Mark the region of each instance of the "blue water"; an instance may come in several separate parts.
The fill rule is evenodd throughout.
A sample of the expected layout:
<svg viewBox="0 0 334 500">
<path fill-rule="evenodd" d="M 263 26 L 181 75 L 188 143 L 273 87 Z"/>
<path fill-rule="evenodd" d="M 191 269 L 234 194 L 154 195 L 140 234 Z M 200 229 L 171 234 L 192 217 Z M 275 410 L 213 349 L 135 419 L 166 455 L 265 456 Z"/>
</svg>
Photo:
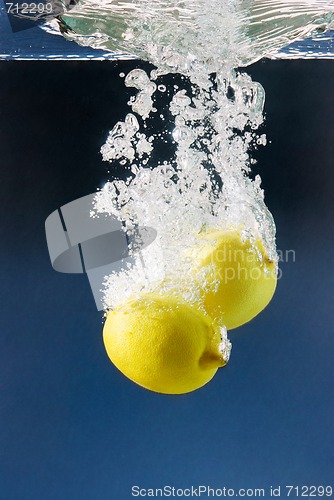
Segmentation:
<svg viewBox="0 0 334 500">
<path fill-rule="evenodd" d="M 0 59 L 38 59 L 42 60 L 49 59 L 112 59 L 116 58 L 115 54 L 101 50 L 95 50 L 89 47 L 82 47 L 73 42 L 69 42 L 61 36 L 48 33 L 37 26 L 33 28 L 13 33 L 7 14 L 5 10 L 4 2 L 0 0 Z M 278 55 L 279 58 L 318 58 L 329 59 L 334 58 L 334 29 L 313 39 L 297 42 L 286 47 Z"/>
<path fill-rule="evenodd" d="M 115 122 L 125 117 L 129 93 L 118 73 L 149 66 L 139 61 L 91 62 L 85 60 L 105 57 L 103 52 L 84 48 L 36 28 L 13 34 L 4 11 L 0 12 L 0 59 L 85 59 L 74 63 L 33 61 L 0 62 L 0 243 L 1 270 L 0 299 L 0 500 L 131 500 L 131 485 L 147 487 L 206 485 L 217 488 L 265 488 L 267 500 L 271 486 L 333 485 L 334 454 L 333 417 L 334 289 L 333 260 L 334 232 L 333 171 L 334 61 L 261 61 L 247 69 L 254 80 L 261 82 L 267 92 L 265 131 L 270 143 L 258 152 L 256 169 L 261 175 L 268 205 L 276 220 L 279 250 L 294 249 L 297 258 L 281 264 L 283 275 L 271 305 L 253 321 L 230 334 L 234 349 L 231 361 L 204 389 L 182 397 L 170 397 L 147 392 L 126 379 L 108 360 L 102 342 L 102 316 L 96 309 L 88 283 L 82 275 L 63 275 L 52 270 L 45 239 L 44 221 L 51 212 L 68 202 L 97 190 L 108 178 L 108 167 L 97 153 Z M 333 41 L 321 36 L 321 45 L 333 59 Z M 287 498 L 284 488 L 280 498 Z"/>
<path fill-rule="evenodd" d="M 46 32 L 38 26 L 13 33 L 3 2 L 0 0 L 0 59 L 8 60 L 17 59 L 22 60 L 37 59 L 41 60 L 50 59 L 103 59 L 112 57 L 110 53 L 105 53 L 104 51 L 94 50 L 88 47 L 81 47 L 74 42 L 70 42 L 61 36 L 57 35 L 52 35 Z"/>
</svg>

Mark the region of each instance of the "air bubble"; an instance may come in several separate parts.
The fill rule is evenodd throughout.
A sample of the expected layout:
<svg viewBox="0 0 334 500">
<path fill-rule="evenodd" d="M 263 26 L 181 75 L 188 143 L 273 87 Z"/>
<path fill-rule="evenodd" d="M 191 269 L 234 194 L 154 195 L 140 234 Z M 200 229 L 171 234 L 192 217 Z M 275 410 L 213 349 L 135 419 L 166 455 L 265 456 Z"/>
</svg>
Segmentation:
<svg viewBox="0 0 334 500">
<path fill-rule="evenodd" d="M 166 7 L 164 20 L 161 24 L 161 12 L 165 0 L 161 3 L 145 2 L 145 9 L 136 9 L 136 15 L 128 18 L 129 29 L 125 29 L 124 46 L 134 49 L 128 53 L 144 55 L 157 68 L 148 73 L 138 67 L 125 75 L 124 86 L 135 89 L 129 101 L 130 113 L 112 129 L 102 150 L 103 159 L 111 162 L 111 171 L 115 160 L 124 167 L 130 163 L 132 176 L 127 182 L 120 180 L 109 182 L 98 196 L 97 210 L 117 217 L 127 228 L 139 226 L 155 228 L 157 240 L 123 269 L 106 278 L 105 289 L 105 306 L 110 309 L 134 294 L 155 290 L 181 294 L 188 300 L 198 303 L 201 295 L 198 283 L 194 281 L 186 261 L 187 251 L 198 241 L 197 236 L 204 229 L 218 229 L 244 226 L 247 239 L 261 237 L 268 253 L 275 259 L 275 226 L 270 213 L 265 205 L 260 181 L 249 176 L 253 160 L 250 156 L 250 149 L 266 143 L 265 135 L 256 133 L 263 120 L 264 90 L 250 76 L 232 69 L 250 52 L 250 47 L 243 45 L 244 22 L 240 23 L 239 2 L 214 2 L 214 10 L 209 2 L 187 2 L 186 9 L 181 1 L 177 3 L 179 17 L 176 23 L 174 10 Z M 175 157 L 155 160 L 159 153 L 154 147 L 159 144 L 163 150 L 169 150 L 164 145 L 174 142 Z M 168 87 L 174 94 L 171 98 L 163 76 L 169 72 L 182 74 L 171 78 L 179 83 Z M 230 348 L 223 331 L 221 349 L 227 360 Z M 160 118 L 159 127 L 164 128 L 148 136 L 157 113 Z M 192 8 L 209 7 L 198 13 L 196 28 L 192 24 Z M 208 278 L 210 269 L 204 269 L 202 285 L 213 282 Z M 212 16 L 219 19 L 220 31 L 213 29 Z M 156 91 L 167 94 L 155 101 Z"/>
</svg>

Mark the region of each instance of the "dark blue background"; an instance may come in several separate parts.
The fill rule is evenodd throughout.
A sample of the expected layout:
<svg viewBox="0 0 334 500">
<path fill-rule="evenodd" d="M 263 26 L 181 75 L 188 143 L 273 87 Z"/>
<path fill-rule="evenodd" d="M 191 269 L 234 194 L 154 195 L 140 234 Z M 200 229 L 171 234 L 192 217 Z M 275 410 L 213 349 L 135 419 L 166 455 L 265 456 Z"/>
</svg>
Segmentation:
<svg viewBox="0 0 334 500">
<path fill-rule="evenodd" d="M 267 90 L 265 131 L 272 142 L 256 154 L 268 204 L 276 219 L 279 249 L 295 249 L 297 261 L 282 264 L 283 275 L 271 305 L 252 322 L 229 334 L 234 344 L 230 364 L 219 371 L 211 383 L 197 392 L 177 397 L 152 394 L 129 381 L 107 360 L 102 341 L 102 316 L 96 310 L 87 280 L 83 276 L 58 274 L 51 269 L 44 233 L 45 218 L 59 206 L 96 190 L 108 179 L 108 165 L 103 163 L 98 152 L 112 126 L 125 115 L 129 94 L 118 75 L 140 64 L 133 62 L 4 62 L 0 64 L 0 151 L 1 173 L 0 249 L 1 263 L 0 354 L 0 500 L 127 500 L 133 484 L 151 488 L 169 484 L 181 487 L 206 483 L 212 487 L 268 487 L 272 485 L 326 485 L 333 481 L 333 375 L 333 329 L 334 129 L 334 62 L 267 62 L 255 64 L 249 71 Z"/>
</svg>

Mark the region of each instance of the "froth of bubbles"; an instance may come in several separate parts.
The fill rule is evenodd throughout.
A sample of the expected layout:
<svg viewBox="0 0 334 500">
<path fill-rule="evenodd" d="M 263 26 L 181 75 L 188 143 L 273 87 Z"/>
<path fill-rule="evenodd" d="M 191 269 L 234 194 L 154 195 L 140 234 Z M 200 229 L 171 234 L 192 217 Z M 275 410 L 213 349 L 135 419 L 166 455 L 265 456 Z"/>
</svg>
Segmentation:
<svg viewBox="0 0 334 500">
<path fill-rule="evenodd" d="M 96 198 L 96 212 L 112 214 L 123 222 L 125 232 L 140 226 L 152 227 L 157 231 L 157 239 L 143 251 L 130 251 L 130 256 L 123 264 L 123 270 L 107 277 L 105 284 L 105 308 L 112 308 L 133 296 L 152 291 L 171 294 L 195 304 L 204 310 L 201 290 L 214 287 L 210 266 L 199 271 L 201 279 L 189 273 L 189 251 L 198 244 L 198 235 L 204 230 L 226 229 L 231 227 L 240 228 L 242 237 L 254 243 L 260 237 L 270 259 L 277 260 L 275 245 L 275 226 L 271 215 L 264 202 L 264 196 L 259 175 L 253 181 L 249 176 L 251 165 L 249 149 L 265 142 L 264 133 L 260 136 L 255 132 L 263 121 L 264 92 L 260 84 L 253 82 L 249 76 L 224 67 L 210 83 L 204 87 L 198 86 L 198 78 L 184 89 L 174 88 L 168 89 L 170 115 L 174 117 L 174 126 L 168 131 L 176 146 L 175 157 L 168 162 L 148 168 L 143 156 L 150 156 L 154 141 L 158 133 L 147 138 L 140 128 L 135 114 L 128 114 L 124 122 L 119 122 L 110 133 L 106 143 L 101 150 L 104 159 L 111 161 L 127 158 L 132 176 L 124 180 L 115 180 L 106 184 Z M 156 94 L 159 88 L 143 70 L 136 69 L 128 74 L 125 80 L 127 86 L 136 88 L 138 92 L 131 104 L 133 112 L 140 116 L 144 124 L 149 122 Z M 138 96 L 148 96 L 150 100 L 150 112 L 146 107 Z M 210 81 L 204 64 L 201 69 L 205 80 Z M 137 113 L 134 109 L 135 102 L 139 103 Z"/>
<path fill-rule="evenodd" d="M 201 232 L 234 227 L 240 229 L 242 240 L 249 240 L 256 251 L 255 241 L 260 238 L 270 259 L 277 262 L 274 221 L 265 203 L 260 176 L 250 177 L 253 161 L 249 151 L 266 143 L 265 134 L 259 134 L 258 130 L 262 123 L 265 94 L 262 86 L 245 73 L 233 69 L 242 60 L 254 57 L 246 43 L 245 26 L 239 20 L 246 21 L 249 10 L 245 2 L 215 0 L 209 4 L 204 0 L 192 0 L 188 2 L 173 2 L 165 12 L 166 3 L 161 0 L 150 2 L 142 0 L 134 3 L 115 2 L 107 8 L 123 11 L 128 4 L 131 15 L 116 26 L 125 44 L 157 66 L 150 74 L 138 68 L 123 76 L 125 85 L 131 90 L 132 96 L 129 101 L 131 112 L 113 127 L 101 151 L 104 160 L 119 163 L 127 167 L 128 177 L 109 181 L 96 197 L 95 212 L 111 214 L 121 220 L 130 240 L 137 227 L 153 228 L 157 235 L 153 243 L 142 249 L 129 244 L 129 256 L 122 262 L 122 270 L 113 273 L 105 279 L 105 308 L 110 309 L 130 298 L 146 292 L 166 293 L 179 297 L 203 309 L 203 290 L 212 289 L 220 283 L 213 281 L 213 269 L 209 266 L 199 270 L 196 277 L 190 270 L 189 254 L 198 243 Z M 175 147 L 175 153 L 165 162 L 154 159 L 155 145 L 166 141 L 166 136 Z M 157 108 L 166 131 L 151 133 L 151 121 Z M 179 84 L 167 85 L 162 76 L 170 71 L 183 73 Z M 230 344 L 222 335 L 222 350 L 229 356 Z M 252 14 L 259 20 L 263 14 L 258 10 Z M 160 17 L 163 10 L 166 14 L 163 24 Z M 99 7 L 94 7 L 94 15 L 100 14 Z M 159 104 L 163 97 L 164 105 Z"/>
<path fill-rule="evenodd" d="M 332 0 L 183 0 L 121 0 L 79 0 L 74 7 L 62 17 L 61 26 L 62 34 L 82 44 L 113 51 L 117 54 L 131 54 L 150 61 L 157 66 L 159 72 L 178 72 L 192 76 L 193 80 L 205 87 L 206 78 L 198 68 L 203 62 L 207 69 L 207 74 L 218 71 L 222 64 L 229 67 L 237 67 L 244 66 L 266 56 L 273 56 L 282 48 L 295 41 L 325 31 L 333 20 L 334 7 Z"/>
<path fill-rule="evenodd" d="M 227 332 L 225 327 L 221 327 L 221 341 L 219 346 L 219 350 L 225 362 L 228 363 L 230 357 L 232 346 L 232 345 L 227 336 Z"/>
<path fill-rule="evenodd" d="M 154 112 L 152 95 L 155 93 L 157 87 L 155 83 L 151 81 L 145 71 L 139 69 L 135 69 L 128 73 L 125 79 L 125 85 L 128 87 L 132 87 L 138 89 L 139 91 L 136 97 L 130 101 L 130 105 L 133 111 L 138 114 L 144 119 L 148 118 L 148 117 L 153 110 Z"/>
</svg>

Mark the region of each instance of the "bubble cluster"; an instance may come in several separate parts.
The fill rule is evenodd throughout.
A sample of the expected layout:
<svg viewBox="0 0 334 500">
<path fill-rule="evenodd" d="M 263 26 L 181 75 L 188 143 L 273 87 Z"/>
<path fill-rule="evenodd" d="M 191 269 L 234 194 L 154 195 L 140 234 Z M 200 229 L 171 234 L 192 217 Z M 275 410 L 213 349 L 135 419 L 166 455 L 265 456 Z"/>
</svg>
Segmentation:
<svg viewBox="0 0 334 500">
<path fill-rule="evenodd" d="M 274 220 L 265 204 L 260 177 L 250 175 L 254 160 L 249 152 L 266 144 L 266 136 L 258 130 L 264 120 L 263 113 L 265 94 L 262 86 L 245 73 L 235 69 L 272 54 L 288 43 L 328 26 L 333 18 L 333 9 L 327 0 L 292 0 L 288 2 L 273 0 L 154 0 L 106 0 L 98 3 L 94 0 L 82 0 L 61 20 L 63 33 L 80 43 L 141 57 L 156 66 L 150 74 L 138 68 L 122 75 L 125 86 L 136 91 L 129 101 L 131 112 L 113 127 L 101 151 L 104 160 L 116 165 L 121 164 L 127 175 L 107 183 L 96 198 L 95 212 L 111 214 L 121 220 L 127 232 L 141 225 L 150 227 L 157 231 L 157 239 L 142 252 L 133 253 L 123 266 L 123 270 L 105 278 L 105 305 L 108 310 L 136 293 L 155 290 L 183 295 L 190 302 L 200 302 L 200 292 L 189 273 L 186 252 L 196 244 L 200 231 L 234 227 L 240 229 L 243 239 L 252 242 L 261 239 L 269 259 L 277 263 Z M 175 153 L 166 161 L 155 160 L 158 141 L 175 145 Z M 168 85 L 162 78 L 169 73 L 183 74 L 182 83 Z M 165 125 L 165 131 L 150 133 L 152 120 L 158 116 Z M 207 269 L 203 271 L 202 287 L 205 287 Z"/>
<path fill-rule="evenodd" d="M 74 7 L 61 18 L 61 31 L 68 38 L 84 45 L 111 51 L 123 58 L 128 54 L 149 60 L 159 67 L 159 71 L 193 74 L 194 78 L 200 79 L 203 75 L 195 72 L 199 64 L 205 63 L 209 73 L 216 72 L 222 63 L 234 67 L 245 66 L 265 56 L 274 56 L 281 49 L 290 43 L 324 31 L 334 19 L 334 4 L 329 0 L 186 0 L 124 0 L 79 0 Z"/>
<path fill-rule="evenodd" d="M 208 75 L 206 65 L 202 64 L 200 68 L 205 87 L 198 86 L 198 71 L 194 83 L 191 77 L 182 90 L 178 85 L 167 89 L 164 94 L 169 96 L 168 111 L 174 123 L 169 130 L 170 139 L 176 146 L 175 156 L 168 161 L 148 167 L 144 156 L 150 157 L 154 142 L 161 133 L 147 137 L 143 129 L 149 124 L 157 93 L 162 92 L 156 82 L 159 72 L 155 71 L 150 75 L 139 69 L 132 70 L 125 78 L 126 86 L 137 89 L 138 93 L 130 103 L 133 113 L 129 113 L 123 121 L 115 125 L 101 151 L 104 159 L 110 161 L 125 161 L 129 164 L 131 175 L 125 179 L 114 180 L 107 183 L 96 198 L 95 212 L 111 214 L 123 222 L 125 230 L 129 231 L 138 226 L 153 227 L 158 233 L 154 243 L 138 254 L 134 253 L 130 262 L 124 262 L 123 270 L 105 278 L 105 305 L 108 310 L 132 296 L 155 290 L 177 295 L 200 306 L 201 294 L 198 284 L 189 274 L 188 251 L 196 244 L 198 235 L 204 229 L 226 229 L 232 226 L 242 228 L 243 237 L 252 241 L 261 238 L 271 259 L 276 261 L 275 236 L 275 226 L 271 215 L 264 203 L 264 197 L 259 176 L 252 180 L 249 176 L 251 166 L 250 149 L 265 141 L 265 135 L 258 136 L 257 130 L 263 121 L 264 91 L 260 84 L 253 82 L 248 75 L 224 68 L 214 77 Z M 201 288 L 205 288 L 206 276 L 211 270 L 203 269 Z"/>
</svg>

